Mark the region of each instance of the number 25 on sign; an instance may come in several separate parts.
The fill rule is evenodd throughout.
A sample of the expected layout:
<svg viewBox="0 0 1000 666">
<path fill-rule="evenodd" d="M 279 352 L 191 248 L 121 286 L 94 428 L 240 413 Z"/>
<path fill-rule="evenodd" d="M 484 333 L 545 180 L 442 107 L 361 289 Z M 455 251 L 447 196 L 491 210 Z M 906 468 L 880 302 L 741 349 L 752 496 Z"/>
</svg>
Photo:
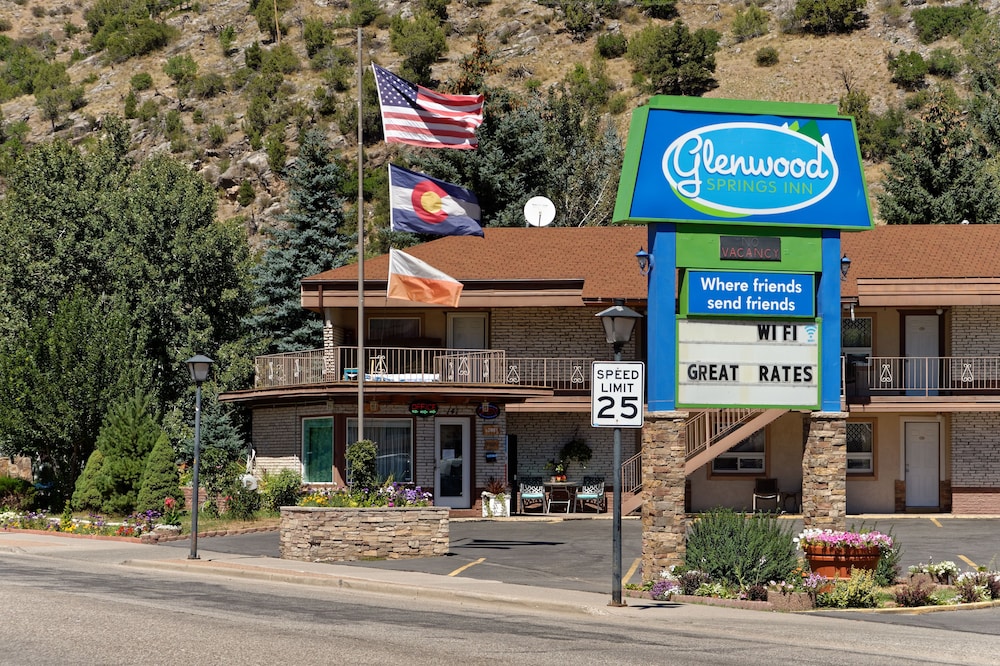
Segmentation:
<svg viewBox="0 0 1000 666">
<path fill-rule="evenodd" d="M 591 396 L 592 427 L 612 427 L 641 428 L 643 424 L 644 384 L 644 363 L 637 361 L 613 362 L 593 361 L 592 366 Z"/>
</svg>

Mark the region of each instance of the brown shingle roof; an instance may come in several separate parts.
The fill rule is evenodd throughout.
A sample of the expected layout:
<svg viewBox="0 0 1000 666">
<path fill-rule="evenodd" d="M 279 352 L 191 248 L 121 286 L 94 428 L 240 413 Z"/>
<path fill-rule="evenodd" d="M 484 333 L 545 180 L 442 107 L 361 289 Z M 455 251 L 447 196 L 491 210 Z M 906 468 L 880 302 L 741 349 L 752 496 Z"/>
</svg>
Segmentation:
<svg viewBox="0 0 1000 666">
<path fill-rule="evenodd" d="M 852 260 L 847 280 L 842 283 L 842 296 L 857 296 L 857 278 L 885 279 L 890 278 L 1000 278 L 1000 225 L 948 225 L 914 225 L 880 226 L 866 232 L 842 233 L 842 251 Z"/>
<path fill-rule="evenodd" d="M 643 226 L 600 227 L 486 228 L 485 238 L 462 236 L 444 237 L 404 250 L 460 281 L 531 281 L 584 279 L 583 296 L 585 300 L 620 298 L 643 301 L 646 297 L 646 279 L 639 272 L 635 256 L 640 247 L 647 247 L 647 228 Z M 357 281 L 357 266 L 352 264 L 305 278 L 309 282 Z M 388 255 L 382 255 L 365 261 L 365 280 L 388 280 Z"/>
</svg>

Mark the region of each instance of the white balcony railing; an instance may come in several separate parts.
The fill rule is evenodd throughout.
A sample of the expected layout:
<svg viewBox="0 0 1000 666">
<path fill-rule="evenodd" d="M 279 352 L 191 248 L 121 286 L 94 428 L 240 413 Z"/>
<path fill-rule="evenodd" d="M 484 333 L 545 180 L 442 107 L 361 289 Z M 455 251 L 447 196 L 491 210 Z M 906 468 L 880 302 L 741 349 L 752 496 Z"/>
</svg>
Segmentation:
<svg viewBox="0 0 1000 666">
<path fill-rule="evenodd" d="M 365 380 L 375 382 L 397 382 L 541 386 L 564 390 L 590 391 L 590 358 L 508 358 L 505 351 L 427 348 L 365 347 L 365 363 L 360 364 L 365 370 Z M 289 387 L 320 383 L 356 383 L 359 369 L 357 347 L 340 346 L 324 350 L 314 350 L 262 356 L 255 359 L 255 388 Z"/>
<path fill-rule="evenodd" d="M 994 393 L 1000 390 L 1000 357 L 993 356 L 987 357 L 960 356 L 932 357 L 869 356 L 863 362 L 845 363 L 845 392 L 848 397 L 884 395 L 921 396 Z"/>
</svg>

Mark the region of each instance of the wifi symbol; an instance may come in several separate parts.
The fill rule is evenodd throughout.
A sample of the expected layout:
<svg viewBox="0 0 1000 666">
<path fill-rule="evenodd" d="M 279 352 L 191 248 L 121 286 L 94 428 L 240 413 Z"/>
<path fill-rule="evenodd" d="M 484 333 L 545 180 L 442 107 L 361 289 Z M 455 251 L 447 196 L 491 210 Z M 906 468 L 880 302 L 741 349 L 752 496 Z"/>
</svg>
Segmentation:
<svg viewBox="0 0 1000 666">
<path fill-rule="evenodd" d="M 818 328 L 815 324 L 805 325 L 804 329 L 806 334 L 806 341 L 809 343 L 814 343 L 816 339 Z"/>
</svg>

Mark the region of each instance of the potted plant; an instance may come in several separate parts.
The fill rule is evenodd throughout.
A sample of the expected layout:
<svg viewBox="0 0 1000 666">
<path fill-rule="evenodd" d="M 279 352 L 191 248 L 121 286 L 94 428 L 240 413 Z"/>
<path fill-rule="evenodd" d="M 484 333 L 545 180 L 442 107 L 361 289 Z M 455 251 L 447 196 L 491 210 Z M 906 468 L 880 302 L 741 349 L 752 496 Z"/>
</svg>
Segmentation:
<svg viewBox="0 0 1000 666">
<path fill-rule="evenodd" d="M 574 436 L 575 437 L 565 444 L 560 451 L 559 455 L 559 459 L 567 463 L 572 462 L 580 463 L 585 469 L 592 456 L 592 451 L 588 444 L 580 437 Z"/>
<path fill-rule="evenodd" d="M 893 544 L 892 537 L 877 531 L 859 532 L 836 531 L 828 529 L 823 530 L 814 528 L 805 530 L 795 539 L 802 549 L 812 572 L 831 578 L 849 578 L 851 568 L 875 570 L 883 552 L 891 549 Z"/>
<path fill-rule="evenodd" d="M 550 480 L 554 482 L 566 481 L 566 473 L 568 465 L 563 459 L 551 459 L 545 464 L 545 469 L 551 473 Z"/>
<path fill-rule="evenodd" d="M 510 517 L 510 494 L 508 490 L 506 482 L 491 476 L 487 479 L 486 488 L 482 494 L 482 513 L 483 517 Z"/>
</svg>

